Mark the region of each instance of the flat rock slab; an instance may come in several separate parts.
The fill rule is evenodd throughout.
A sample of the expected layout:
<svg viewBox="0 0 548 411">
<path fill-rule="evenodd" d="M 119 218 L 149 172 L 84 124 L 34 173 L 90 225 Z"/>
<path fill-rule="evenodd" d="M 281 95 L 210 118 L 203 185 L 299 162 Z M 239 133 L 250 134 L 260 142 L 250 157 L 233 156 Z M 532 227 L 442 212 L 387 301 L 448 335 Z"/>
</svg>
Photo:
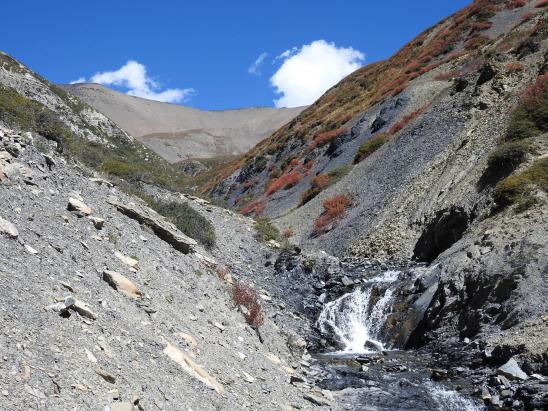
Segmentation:
<svg viewBox="0 0 548 411">
<path fill-rule="evenodd" d="M 187 236 L 181 232 L 174 226 L 157 213 L 147 207 L 137 205 L 133 203 L 127 204 L 121 203 L 117 198 L 109 197 L 106 201 L 115 207 L 120 212 L 142 224 L 149 226 L 159 238 L 165 241 L 179 251 L 186 254 L 194 252 L 197 242 L 193 239 Z"/>
<path fill-rule="evenodd" d="M 201 366 L 197 364 L 186 354 L 173 345 L 168 344 L 164 350 L 164 352 L 170 359 L 178 364 L 186 373 L 200 381 L 211 389 L 215 390 L 218 394 L 224 395 L 225 391 L 223 386 L 213 377 L 208 374 Z"/>
<path fill-rule="evenodd" d="M 498 368 L 497 373 L 504 376 L 508 378 L 520 380 L 527 380 L 528 376 L 519 366 L 515 359 L 511 358 L 507 363 Z"/>
<path fill-rule="evenodd" d="M 122 275 L 114 271 L 109 270 L 105 270 L 103 273 L 103 280 L 107 282 L 110 286 L 119 292 L 131 298 L 138 299 L 142 298 L 143 294 L 129 279 Z"/>
</svg>

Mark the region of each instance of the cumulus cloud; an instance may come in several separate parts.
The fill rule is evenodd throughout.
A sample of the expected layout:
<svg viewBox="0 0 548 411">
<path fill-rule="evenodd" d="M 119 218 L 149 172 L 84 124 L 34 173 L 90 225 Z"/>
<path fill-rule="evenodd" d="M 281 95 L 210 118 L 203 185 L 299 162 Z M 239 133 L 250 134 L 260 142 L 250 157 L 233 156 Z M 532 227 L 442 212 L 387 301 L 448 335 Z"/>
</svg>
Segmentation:
<svg viewBox="0 0 548 411">
<path fill-rule="evenodd" d="M 130 95 L 163 102 L 176 103 L 187 101 L 191 96 L 195 94 L 195 90 L 191 88 L 182 89 L 176 88 L 161 90 L 161 86 L 155 81 L 147 75 L 146 67 L 142 64 L 132 60 L 130 60 L 117 70 L 111 71 L 99 72 L 88 79 L 80 78 L 70 84 L 86 82 L 87 81 L 112 86 L 117 86 L 126 89 L 126 93 Z"/>
<path fill-rule="evenodd" d="M 283 60 L 282 64 L 270 80 L 271 85 L 275 88 L 275 93 L 281 96 L 273 101 L 277 107 L 295 107 L 311 104 L 330 88 L 346 76 L 362 66 L 366 56 L 361 52 L 352 48 L 337 47 L 334 43 L 329 43 L 324 40 L 318 40 L 301 47 L 287 50 L 274 60 Z"/>
<path fill-rule="evenodd" d="M 268 56 L 268 52 L 262 52 L 258 57 L 252 65 L 248 68 L 248 72 L 249 74 L 258 75 L 262 74 L 262 67 L 265 61 Z"/>
<path fill-rule="evenodd" d="M 84 83 L 86 82 L 86 78 L 84 77 L 79 77 L 78 79 L 70 82 L 70 84 L 75 84 Z"/>
</svg>

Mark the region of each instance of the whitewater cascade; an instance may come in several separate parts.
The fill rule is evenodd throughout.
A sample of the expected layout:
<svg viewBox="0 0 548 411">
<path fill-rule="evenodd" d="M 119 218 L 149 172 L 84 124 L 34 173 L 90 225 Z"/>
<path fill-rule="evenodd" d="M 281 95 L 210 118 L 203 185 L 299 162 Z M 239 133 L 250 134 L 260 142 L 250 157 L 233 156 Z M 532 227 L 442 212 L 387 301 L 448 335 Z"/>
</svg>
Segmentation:
<svg viewBox="0 0 548 411">
<path fill-rule="evenodd" d="M 400 271 L 387 271 L 381 275 L 368 280 L 365 284 L 354 291 L 326 304 L 317 321 L 317 325 L 322 333 L 335 333 L 338 339 L 344 347 L 343 352 L 348 353 L 364 353 L 369 352 L 367 346 L 376 347 L 381 350 L 385 348 L 380 339 L 379 334 L 391 309 L 394 290 L 393 285 L 399 277 Z M 385 289 L 384 294 L 371 306 L 370 302 L 373 289 Z"/>
</svg>

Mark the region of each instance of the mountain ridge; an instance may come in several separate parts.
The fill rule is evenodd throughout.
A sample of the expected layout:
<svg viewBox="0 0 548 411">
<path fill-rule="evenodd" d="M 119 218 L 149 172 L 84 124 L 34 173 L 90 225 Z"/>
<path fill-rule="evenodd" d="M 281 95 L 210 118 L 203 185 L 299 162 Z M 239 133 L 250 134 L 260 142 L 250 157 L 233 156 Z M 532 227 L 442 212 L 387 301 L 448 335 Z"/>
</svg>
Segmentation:
<svg viewBox="0 0 548 411">
<path fill-rule="evenodd" d="M 211 111 L 195 109 L 187 106 L 158 102 L 124 94 L 101 85 L 85 84 L 63 85 L 62 88 L 68 92 L 77 96 L 111 119 L 131 135 L 172 163 L 193 158 L 203 158 L 242 154 L 301 112 L 305 108 L 278 109 L 271 107 L 261 107 Z"/>
</svg>

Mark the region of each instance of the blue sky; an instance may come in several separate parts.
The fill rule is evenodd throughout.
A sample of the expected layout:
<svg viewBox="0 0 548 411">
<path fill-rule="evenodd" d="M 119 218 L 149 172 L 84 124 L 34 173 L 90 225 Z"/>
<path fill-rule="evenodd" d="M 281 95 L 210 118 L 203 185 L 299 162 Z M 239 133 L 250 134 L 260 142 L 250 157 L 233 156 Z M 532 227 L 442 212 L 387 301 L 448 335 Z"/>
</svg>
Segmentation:
<svg viewBox="0 0 548 411">
<path fill-rule="evenodd" d="M 2 5 L 2 40 L 0 48 L 52 81 L 63 84 L 78 79 L 98 79 L 114 88 L 137 95 L 178 102 L 203 109 L 221 109 L 253 106 L 298 105 L 314 99 L 326 87 L 357 67 L 388 57 L 418 34 L 451 13 L 469 4 L 471 0 L 375 1 L 278 0 L 274 2 L 258 1 L 185 1 L 95 0 L 86 2 L 69 0 L 45 1 L 9 1 Z M 261 60 L 254 71 L 252 66 L 257 59 Z"/>
</svg>

